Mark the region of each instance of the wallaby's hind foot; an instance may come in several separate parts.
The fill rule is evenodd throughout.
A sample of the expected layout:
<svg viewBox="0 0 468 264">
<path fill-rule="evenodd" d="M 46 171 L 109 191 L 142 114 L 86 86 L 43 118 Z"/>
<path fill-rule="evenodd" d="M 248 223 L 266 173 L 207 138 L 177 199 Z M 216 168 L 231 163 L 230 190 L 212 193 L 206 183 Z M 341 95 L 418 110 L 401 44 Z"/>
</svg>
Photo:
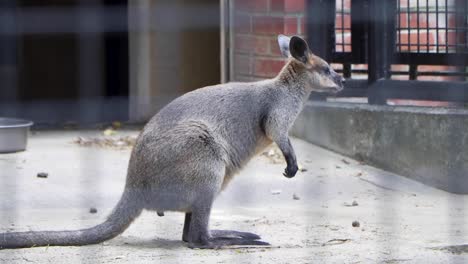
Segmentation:
<svg viewBox="0 0 468 264">
<path fill-rule="evenodd" d="M 247 232 L 243 232 L 231 230 L 210 230 L 211 236 L 215 238 L 241 238 L 251 240 L 258 240 L 262 238 L 258 235 L 253 233 Z"/>
<path fill-rule="evenodd" d="M 204 236 L 198 236 L 198 240 L 191 241 L 189 240 L 190 236 L 189 235 L 192 216 L 192 213 L 186 213 L 185 218 L 183 234 L 183 241 L 189 242 L 189 248 L 212 249 L 220 248 L 230 246 L 266 246 L 271 244 L 263 241 L 258 241 L 261 237 L 253 233 L 236 231 L 230 230 L 210 230 L 210 237 Z M 192 234 L 192 237 L 196 237 L 197 234 Z"/>
<path fill-rule="evenodd" d="M 246 239 L 242 238 L 215 237 L 212 237 L 206 241 L 196 242 L 197 243 L 190 242 L 189 244 L 189 248 L 208 249 L 219 249 L 224 247 L 237 246 L 241 246 L 239 247 L 246 246 L 244 247 L 253 246 L 270 246 L 270 244 L 266 242 L 257 240 Z"/>
</svg>

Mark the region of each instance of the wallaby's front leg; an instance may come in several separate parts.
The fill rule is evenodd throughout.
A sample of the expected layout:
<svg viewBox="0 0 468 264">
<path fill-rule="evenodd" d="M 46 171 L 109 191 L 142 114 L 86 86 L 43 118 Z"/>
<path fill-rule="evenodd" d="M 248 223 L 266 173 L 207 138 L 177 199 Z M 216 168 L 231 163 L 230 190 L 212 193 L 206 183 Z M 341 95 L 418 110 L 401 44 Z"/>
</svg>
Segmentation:
<svg viewBox="0 0 468 264">
<path fill-rule="evenodd" d="M 283 111 L 272 111 L 265 120 L 263 125 L 267 137 L 277 144 L 283 154 L 287 164 L 287 166 L 283 175 L 289 178 L 294 177 L 298 170 L 298 167 L 295 152 L 291 144 L 288 134 L 288 130 L 292 123 L 291 116 L 285 115 Z"/>
<path fill-rule="evenodd" d="M 287 166 L 283 175 L 289 178 L 294 177 L 298 170 L 298 168 L 296 156 L 294 150 L 288 137 L 285 137 L 287 138 L 281 140 L 278 142 L 276 142 L 283 154 L 287 164 Z"/>
</svg>

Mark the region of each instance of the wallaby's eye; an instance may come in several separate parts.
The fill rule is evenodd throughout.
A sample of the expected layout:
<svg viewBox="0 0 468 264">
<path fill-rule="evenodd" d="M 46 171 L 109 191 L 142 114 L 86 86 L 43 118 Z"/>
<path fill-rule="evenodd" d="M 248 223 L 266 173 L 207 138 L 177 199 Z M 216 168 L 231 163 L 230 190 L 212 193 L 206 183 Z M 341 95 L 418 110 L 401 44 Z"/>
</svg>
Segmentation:
<svg viewBox="0 0 468 264">
<path fill-rule="evenodd" d="M 324 73 L 328 75 L 331 73 L 330 69 L 331 68 L 327 67 L 324 69 Z"/>
</svg>

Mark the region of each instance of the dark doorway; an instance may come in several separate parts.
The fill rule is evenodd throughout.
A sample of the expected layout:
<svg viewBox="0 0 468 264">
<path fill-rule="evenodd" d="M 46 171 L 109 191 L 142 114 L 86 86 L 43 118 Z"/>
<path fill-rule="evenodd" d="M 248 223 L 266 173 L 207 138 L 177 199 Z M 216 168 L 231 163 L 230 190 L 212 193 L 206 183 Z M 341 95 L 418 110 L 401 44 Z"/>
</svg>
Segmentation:
<svg viewBox="0 0 468 264">
<path fill-rule="evenodd" d="M 2 32 L 13 45 L 8 45 L 9 51 L 16 55 L 13 64 L 15 69 L 14 84 L 9 87 L 9 93 L 0 93 L 0 115 L 31 119 L 37 123 L 62 123 L 66 122 L 93 123 L 128 119 L 128 35 L 127 0 L 20 0 L 10 2 L 8 8 L 0 7 L 10 13 L 14 24 L 15 32 Z"/>
</svg>

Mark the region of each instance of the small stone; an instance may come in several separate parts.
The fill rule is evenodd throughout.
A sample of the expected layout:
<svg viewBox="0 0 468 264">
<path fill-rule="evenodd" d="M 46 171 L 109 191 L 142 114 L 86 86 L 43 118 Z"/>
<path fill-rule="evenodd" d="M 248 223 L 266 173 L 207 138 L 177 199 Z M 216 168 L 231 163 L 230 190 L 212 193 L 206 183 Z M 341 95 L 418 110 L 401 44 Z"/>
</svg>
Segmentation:
<svg viewBox="0 0 468 264">
<path fill-rule="evenodd" d="M 89 210 L 90 213 L 93 214 L 97 213 L 97 209 L 93 207 L 92 206 Z"/>
<path fill-rule="evenodd" d="M 360 223 L 357 221 L 353 221 L 352 224 L 353 227 L 360 227 Z"/>
<path fill-rule="evenodd" d="M 352 206 L 358 206 L 359 205 L 357 201 L 353 201 L 352 204 Z"/>
<path fill-rule="evenodd" d="M 271 194 L 273 195 L 277 195 L 281 194 L 282 191 L 280 190 L 271 190 Z"/>
<path fill-rule="evenodd" d="M 294 193 L 293 195 L 293 199 L 296 200 L 300 200 L 300 197 Z"/>
<path fill-rule="evenodd" d="M 44 172 L 39 172 L 37 175 L 38 178 L 47 178 L 48 177 L 48 173 Z"/>
</svg>

